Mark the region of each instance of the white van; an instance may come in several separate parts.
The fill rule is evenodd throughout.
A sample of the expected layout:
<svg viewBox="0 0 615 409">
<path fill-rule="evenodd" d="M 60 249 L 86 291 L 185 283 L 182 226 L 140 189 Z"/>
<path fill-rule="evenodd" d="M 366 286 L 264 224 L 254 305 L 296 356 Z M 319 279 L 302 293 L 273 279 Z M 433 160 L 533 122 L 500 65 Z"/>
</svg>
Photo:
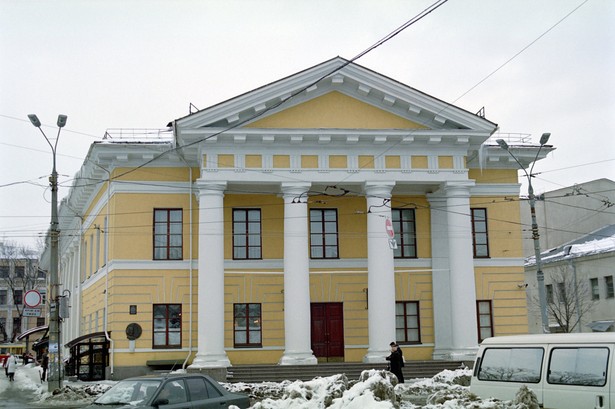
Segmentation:
<svg viewBox="0 0 615 409">
<path fill-rule="evenodd" d="M 600 333 L 546 334 L 492 337 L 484 340 L 479 348 L 474 366 L 470 391 L 483 398 L 493 397 L 502 400 L 512 400 L 521 386 L 525 385 L 536 393 L 539 402 L 544 408 L 555 409 L 615 409 L 615 366 L 614 362 L 615 348 L 615 332 Z"/>
</svg>

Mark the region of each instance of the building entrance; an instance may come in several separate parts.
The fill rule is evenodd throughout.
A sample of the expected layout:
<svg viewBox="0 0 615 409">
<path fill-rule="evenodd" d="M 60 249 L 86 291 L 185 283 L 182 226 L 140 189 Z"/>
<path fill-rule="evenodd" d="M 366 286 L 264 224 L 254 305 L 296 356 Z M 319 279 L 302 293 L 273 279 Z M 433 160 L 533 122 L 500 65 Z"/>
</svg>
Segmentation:
<svg viewBox="0 0 615 409">
<path fill-rule="evenodd" d="M 311 348 L 319 362 L 327 362 L 344 361 L 343 303 L 311 303 Z"/>
</svg>

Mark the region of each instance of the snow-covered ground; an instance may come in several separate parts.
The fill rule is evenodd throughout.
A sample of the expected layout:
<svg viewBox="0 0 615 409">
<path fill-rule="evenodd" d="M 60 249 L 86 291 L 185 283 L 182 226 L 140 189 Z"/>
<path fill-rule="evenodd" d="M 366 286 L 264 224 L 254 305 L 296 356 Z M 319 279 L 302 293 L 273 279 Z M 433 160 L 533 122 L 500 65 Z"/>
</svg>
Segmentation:
<svg viewBox="0 0 615 409">
<path fill-rule="evenodd" d="M 536 397 L 531 391 L 521 389 L 516 400 L 504 402 L 491 399 L 480 399 L 469 392 L 471 371 L 467 369 L 460 369 L 453 371 L 445 370 L 432 378 L 418 379 L 410 379 L 404 384 L 398 384 L 396 378 L 389 372 L 376 370 L 364 371 L 359 380 L 349 380 L 343 375 L 337 375 L 305 381 L 286 381 L 279 383 L 266 382 L 253 384 L 239 383 L 226 383 L 222 385 L 233 392 L 245 393 L 251 397 L 254 409 L 394 409 L 457 409 L 461 408 L 484 409 L 537 409 Z M 30 365 L 19 367 L 15 377 L 15 382 L 9 385 L 8 381 L 0 381 L 0 393 L 9 386 L 32 397 L 30 401 L 60 407 L 81 405 L 85 406 L 115 383 L 111 381 L 104 381 L 99 383 L 65 382 L 63 390 L 55 394 L 47 393 L 47 384 L 40 381 L 40 368 Z"/>
</svg>

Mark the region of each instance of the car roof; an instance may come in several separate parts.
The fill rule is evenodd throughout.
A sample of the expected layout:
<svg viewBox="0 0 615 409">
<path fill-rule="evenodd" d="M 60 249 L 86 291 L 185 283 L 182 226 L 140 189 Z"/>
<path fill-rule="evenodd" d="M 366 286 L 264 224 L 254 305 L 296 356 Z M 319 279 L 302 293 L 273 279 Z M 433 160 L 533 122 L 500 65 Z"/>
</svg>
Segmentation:
<svg viewBox="0 0 615 409">
<path fill-rule="evenodd" d="M 203 374 L 195 373 L 166 373 L 168 374 L 152 375 L 147 375 L 135 377 L 130 377 L 123 380 L 128 381 L 148 380 L 152 381 L 163 381 L 169 379 L 174 379 L 192 377 L 201 377 L 211 379 L 209 376 Z"/>
</svg>

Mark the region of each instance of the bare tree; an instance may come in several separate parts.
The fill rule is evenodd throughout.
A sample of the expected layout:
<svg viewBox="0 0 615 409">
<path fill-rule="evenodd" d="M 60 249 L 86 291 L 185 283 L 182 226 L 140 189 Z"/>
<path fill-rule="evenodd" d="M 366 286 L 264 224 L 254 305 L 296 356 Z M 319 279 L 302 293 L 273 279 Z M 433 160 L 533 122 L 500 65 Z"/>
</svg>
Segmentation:
<svg viewBox="0 0 615 409">
<path fill-rule="evenodd" d="M 12 242 L 0 241 L 0 287 L 6 288 L 11 295 L 13 301 L 13 305 L 21 323 L 24 311 L 23 296 L 27 291 L 37 288 L 39 285 L 39 272 L 37 259 L 35 251 L 26 247 Z M 4 325 L 0 321 L 0 332 L 5 341 L 13 342 L 18 334 L 17 328 L 13 327 L 13 331 L 9 336 Z M 12 314 L 11 316 L 7 316 L 7 320 L 13 318 Z"/>
<path fill-rule="evenodd" d="M 547 286 L 547 312 L 550 322 L 556 322 L 559 327 L 559 331 L 568 333 L 573 332 L 577 332 L 584 316 L 590 313 L 595 306 L 591 296 L 591 289 L 588 284 L 587 280 L 575 280 L 574 276 L 566 266 L 560 266 L 549 273 L 545 272 L 545 276 L 551 284 Z M 530 301 L 537 310 L 540 304 L 537 296 L 533 296 Z"/>
</svg>

